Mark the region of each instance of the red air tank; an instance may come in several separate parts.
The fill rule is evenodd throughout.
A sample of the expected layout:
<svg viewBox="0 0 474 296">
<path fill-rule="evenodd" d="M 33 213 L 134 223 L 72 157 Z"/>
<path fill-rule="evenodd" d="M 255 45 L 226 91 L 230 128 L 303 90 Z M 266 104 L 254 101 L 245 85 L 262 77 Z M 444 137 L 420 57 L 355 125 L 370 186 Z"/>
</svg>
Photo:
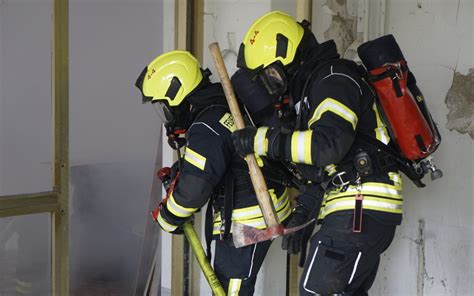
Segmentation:
<svg viewBox="0 0 474 296">
<path fill-rule="evenodd" d="M 362 61 L 369 72 L 368 78 L 369 82 L 376 92 L 378 99 L 378 106 L 388 124 L 391 133 L 403 156 L 410 160 L 419 160 L 425 158 L 435 151 L 439 142 L 437 139 L 437 132 L 430 118 L 426 118 L 427 110 L 420 110 L 420 108 L 426 108 L 421 93 L 413 95 L 410 85 L 407 85 L 412 75 L 409 71 L 405 60 L 397 43 L 392 35 L 388 35 L 365 43 L 358 48 L 358 52 Z M 417 89 L 413 75 L 413 89 Z"/>
</svg>

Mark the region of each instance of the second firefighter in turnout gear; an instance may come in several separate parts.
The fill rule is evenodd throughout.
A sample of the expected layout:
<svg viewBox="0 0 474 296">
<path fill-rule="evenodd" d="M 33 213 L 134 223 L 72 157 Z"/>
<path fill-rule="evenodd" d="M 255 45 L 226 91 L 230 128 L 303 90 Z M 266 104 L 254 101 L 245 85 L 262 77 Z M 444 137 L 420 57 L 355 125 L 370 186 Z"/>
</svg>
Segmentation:
<svg viewBox="0 0 474 296">
<path fill-rule="evenodd" d="M 290 132 L 268 127 L 248 128 L 237 131 L 233 136 L 236 149 L 242 156 L 253 153 L 296 164 L 308 181 L 305 192 L 296 199 L 298 203 L 288 225 L 298 225 L 316 216 L 322 228 L 311 238 L 310 248 L 300 283 L 300 295 L 330 295 L 340 293 L 347 295 L 366 295 L 374 280 L 379 264 L 381 253 L 387 249 L 393 238 L 396 226 L 401 223 L 403 199 L 401 194 L 402 186 L 396 163 L 377 154 L 376 149 L 366 143 L 369 138 L 387 145 L 391 145 L 391 140 L 377 108 L 373 94 L 363 78 L 363 71 L 353 62 L 339 58 L 335 44 L 332 40 L 319 44 L 309 28 L 309 22 L 298 23 L 292 17 L 280 12 L 271 12 L 257 19 L 249 29 L 239 50 L 238 67 L 245 69 L 273 95 L 288 97 L 297 112 L 296 128 Z M 294 234 L 283 238 L 283 248 L 294 254 L 301 249 L 300 236 Z"/>
<path fill-rule="evenodd" d="M 265 223 L 258 205 L 245 162 L 237 155 L 230 135 L 235 129 L 233 119 L 228 109 L 221 84 L 209 82 L 209 71 L 201 69 L 198 62 L 188 51 L 172 51 L 158 57 L 145 68 L 136 83 L 142 92 L 144 101 L 150 101 L 158 111 L 164 122 L 171 146 L 175 149 L 185 145 L 185 154 L 181 160 L 179 179 L 168 200 L 162 206 L 156 218 L 162 229 L 171 233 L 179 233 L 179 227 L 197 211 L 209 202 L 206 225 L 208 237 L 216 239 L 214 267 L 217 277 L 229 295 L 253 295 L 256 277 L 271 243 L 268 241 L 237 249 L 233 246 L 230 231 L 232 222 L 237 222 L 259 228 L 265 228 Z M 268 188 L 280 221 L 284 221 L 291 213 L 286 188 L 274 181 L 267 179 Z M 263 166 L 264 175 L 269 176 L 270 172 L 266 172 Z M 185 139 L 179 136 L 186 132 Z"/>
</svg>

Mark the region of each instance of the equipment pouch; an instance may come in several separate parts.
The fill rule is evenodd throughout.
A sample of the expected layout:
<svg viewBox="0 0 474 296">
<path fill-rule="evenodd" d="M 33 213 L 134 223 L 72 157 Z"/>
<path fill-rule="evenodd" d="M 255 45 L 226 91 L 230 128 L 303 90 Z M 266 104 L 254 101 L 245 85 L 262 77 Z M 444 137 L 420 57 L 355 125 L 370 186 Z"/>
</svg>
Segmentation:
<svg viewBox="0 0 474 296">
<path fill-rule="evenodd" d="M 331 247 L 320 241 L 317 243 L 313 241 L 312 251 L 308 256 L 308 262 L 302 277 L 302 281 L 303 287 L 307 292 L 318 293 L 323 295 L 330 294 L 330 295 L 344 292 L 347 286 L 351 283 L 357 268 L 357 264 L 361 255 L 361 252 L 353 252 L 337 248 Z"/>
</svg>

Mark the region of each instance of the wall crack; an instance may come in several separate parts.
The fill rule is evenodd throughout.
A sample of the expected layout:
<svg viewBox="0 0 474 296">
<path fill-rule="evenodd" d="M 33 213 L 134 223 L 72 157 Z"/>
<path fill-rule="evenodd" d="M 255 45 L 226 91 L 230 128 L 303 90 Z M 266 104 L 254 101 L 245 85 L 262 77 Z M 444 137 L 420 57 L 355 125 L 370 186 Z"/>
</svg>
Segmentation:
<svg viewBox="0 0 474 296">
<path fill-rule="evenodd" d="M 425 263 L 425 223 L 424 219 L 419 219 L 418 224 L 419 222 L 418 231 L 418 239 L 415 241 L 417 245 L 418 264 L 417 281 L 417 296 L 423 296 L 425 280 L 425 276 L 427 276 Z"/>
</svg>

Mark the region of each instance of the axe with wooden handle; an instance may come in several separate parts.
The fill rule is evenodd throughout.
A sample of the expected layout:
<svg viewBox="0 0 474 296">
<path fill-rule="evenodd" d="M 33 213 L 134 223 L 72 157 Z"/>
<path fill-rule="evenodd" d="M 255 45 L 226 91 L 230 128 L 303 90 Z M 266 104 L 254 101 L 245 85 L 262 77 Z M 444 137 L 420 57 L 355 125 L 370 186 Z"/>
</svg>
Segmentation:
<svg viewBox="0 0 474 296">
<path fill-rule="evenodd" d="M 249 172 L 252 182 L 263 217 L 267 227 L 266 229 L 259 229 L 242 224 L 233 222 L 232 230 L 233 240 L 234 244 L 237 248 L 275 238 L 279 236 L 295 232 L 310 224 L 314 219 L 302 225 L 292 228 L 286 229 L 280 224 L 270 196 L 262 173 L 253 154 L 249 154 L 245 158 L 249 168 Z M 226 98 L 237 129 L 241 129 L 245 127 L 244 121 L 238 105 L 234 91 L 217 42 L 208 45 L 219 75 Z"/>
</svg>

